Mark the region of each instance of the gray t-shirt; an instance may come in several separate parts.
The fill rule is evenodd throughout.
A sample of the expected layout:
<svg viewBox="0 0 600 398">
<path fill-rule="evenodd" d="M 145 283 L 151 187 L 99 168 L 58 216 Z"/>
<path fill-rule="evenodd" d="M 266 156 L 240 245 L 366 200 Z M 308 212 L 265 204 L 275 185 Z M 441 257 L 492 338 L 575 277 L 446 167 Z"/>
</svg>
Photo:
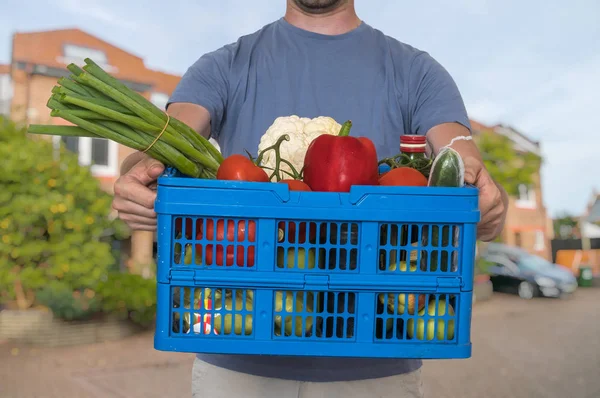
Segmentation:
<svg viewBox="0 0 600 398">
<path fill-rule="evenodd" d="M 236 153 L 245 154 L 246 149 L 255 156 L 261 137 L 277 117 L 292 115 L 304 117 L 330 116 L 340 123 L 349 119 L 353 120 L 352 135 L 369 137 L 376 145 L 379 159 L 399 153 L 400 136 L 404 134 L 426 134 L 429 129 L 441 123 L 455 122 L 471 128 L 463 101 L 454 81 L 445 69 L 428 54 L 387 36 L 365 23 L 348 33 L 334 36 L 318 34 L 297 28 L 282 18 L 252 34 L 242 37 L 236 42 L 204 55 L 187 70 L 168 103 L 185 102 L 201 105 L 209 111 L 211 118 L 211 135 L 218 141 L 224 156 Z M 247 356 L 200 354 L 199 358 L 214 365 L 250 374 L 304 381 L 331 381 L 356 380 L 389 376 L 414 371 L 422 365 L 420 360 Z"/>
</svg>

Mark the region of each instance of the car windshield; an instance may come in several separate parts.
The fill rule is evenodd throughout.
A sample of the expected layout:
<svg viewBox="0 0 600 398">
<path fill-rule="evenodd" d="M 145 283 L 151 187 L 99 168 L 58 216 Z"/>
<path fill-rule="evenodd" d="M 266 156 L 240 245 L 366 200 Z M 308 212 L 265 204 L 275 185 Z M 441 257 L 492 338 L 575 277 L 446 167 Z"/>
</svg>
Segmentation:
<svg viewBox="0 0 600 398">
<path fill-rule="evenodd" d="M 540 271 L 549 269 L 553 267 L 553 264 L 542 258 L 537 256 L 530 255 L 526 255 L 519 258 L 519 267 L 529 270 L 534 271 Z"/>
</svg>

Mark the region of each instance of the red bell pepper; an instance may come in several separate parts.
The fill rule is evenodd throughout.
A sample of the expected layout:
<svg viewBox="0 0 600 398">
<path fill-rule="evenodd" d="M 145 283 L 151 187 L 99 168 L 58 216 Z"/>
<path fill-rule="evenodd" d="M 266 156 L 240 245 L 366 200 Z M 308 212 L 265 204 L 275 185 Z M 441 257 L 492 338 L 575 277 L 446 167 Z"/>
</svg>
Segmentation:
<svg viewBox="0 0 600 398">
<path fill-rule="evenodd" d="M 312 141 L 307 150 L 304 162 L 304 175 L 303 179 L 313 191 L 349 192 L 352 185 L 378 185 L 378 161 L 375 147 L 372 141 L 365 137 L 353 137 L 349 136 L 352 121 L 346 121 L 337 136 L 325 134 L 321 135 Z"/>
</svg>

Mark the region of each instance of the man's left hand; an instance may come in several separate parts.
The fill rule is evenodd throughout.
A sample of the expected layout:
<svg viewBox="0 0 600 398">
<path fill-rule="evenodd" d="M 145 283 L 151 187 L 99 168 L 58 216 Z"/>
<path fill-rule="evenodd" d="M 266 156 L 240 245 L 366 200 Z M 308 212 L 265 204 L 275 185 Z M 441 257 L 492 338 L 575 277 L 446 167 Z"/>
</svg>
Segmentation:
<svg viewBox="0 0 600 398">
<path fill-rule="evenodd" d="M 480 160 L 474 157 L 468 156 L 463 159 L 465 166 L 465 183 L 471 184 L 475 186 L 479 189 L 479 206 L 481 218 L 478 226 L 477 235 L 478 239 L 487 242 L 495 239 L 501 232 L 503 228 L 507 209 L 507 196 L 503 189 L 495 183 L 485 168 Z"/>
<path fill-rule="evenodd" d="M 476 186 L 479 190 L 479 198 L 480 220 L 478 227 L 477 238 L 486 242 L 492 241 L 501 233 L 504 226 L 508 204 L 508 197 L 504 189 L 493 180 L 485 167 L 480 153 L 473 141 L 461 140 L 455 141 L 452 146 L 462 157 L 465 167 L 465 182 Z M 427 134 L 430 148 L 436 155 L 442 147 L 449 144 L 453 138 L 463 136 L 470 136 L 469 130 L 457 123 L 445 123 L 433 127 Z"/>
</svg>

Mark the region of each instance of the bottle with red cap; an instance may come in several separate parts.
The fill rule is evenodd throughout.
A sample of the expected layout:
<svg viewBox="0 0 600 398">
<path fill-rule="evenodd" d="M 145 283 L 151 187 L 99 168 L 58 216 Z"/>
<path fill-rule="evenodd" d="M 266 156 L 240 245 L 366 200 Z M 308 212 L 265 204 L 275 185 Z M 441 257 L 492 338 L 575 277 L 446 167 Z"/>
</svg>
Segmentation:
<svg viewBox="0 0 600 398">
<path fill-rule="evenodd" d="M 432 160 L 428 158 L 426 153 L 427 141 L 425 136 L 421 135 L 402 135 L 400 138 L 400 149 L 401 153 L 389 158 L 382 159 L 379 163 L 380 174 L 384 174 L 393 168 L 402 167 L 410 167 L 419 171 L 428 178 Z"/>
<path fill-rule="evenodd" d="M 428 178 L 432 162 L 426 154 L 427 142 L 426 136 L 422 135 L 404 135 L 400 137 L 400 149 L 401 153 L 400 162 L 401 166 L 406 166 L 414 168 L 418 170 Z"/>
<path fill-rule="evenodd" d="M 427 159 L 426 154 L 426 137 L 422 135 L 402 135 L 400 139 L 400 151 L 408 157 L 411 162 L 419 162 L 420 159 Z"/>
<path fill-rule="evenodd" d="M 402 135 L 400 139 L 400 150 L 402 154 L 402 163 L 418 170 L 426 176 L 429 176 L 429 168 L 431 163 L 426 154 L 426 147 L 427 145 L 426 136 L 422 135 Z M 405 225 L 402 228 L 401 237 L 402 235 L 401 244 L 406 245 L 409 243 L 407 237 L 412 235 L 411 244 L 419 241 L 419 235 L 418 226 L 412 224 L 410 235 L 407 230 L 409 226 Z M 403 253 L 405 257 L 400 259 L 406 262 L 406 253 Z"/>
</svg>

